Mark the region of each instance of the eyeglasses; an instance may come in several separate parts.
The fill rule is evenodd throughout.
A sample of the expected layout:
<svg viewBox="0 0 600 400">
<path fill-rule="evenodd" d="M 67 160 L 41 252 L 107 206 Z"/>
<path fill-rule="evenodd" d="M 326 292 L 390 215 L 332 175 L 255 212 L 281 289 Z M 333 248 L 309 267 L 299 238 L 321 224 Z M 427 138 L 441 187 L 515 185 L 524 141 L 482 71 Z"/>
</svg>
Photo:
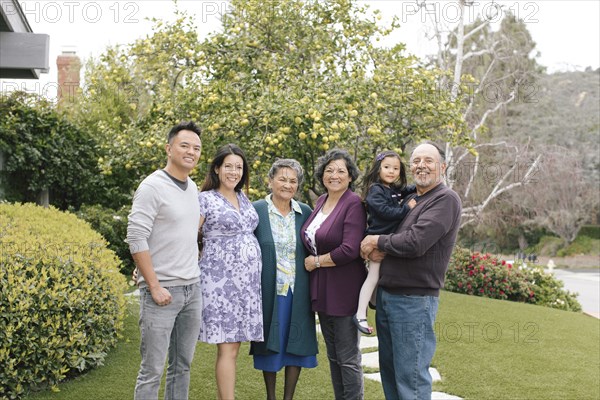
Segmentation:
<svg viewBox="0 0 600 400">
<path fill-rule="evenodd" d="M 418 166 L 422 164 L 424 164 L 427 166 L 435 166 L 438 162 L 438 161 L 431 158 L 427 158 L 423 159 L 419 158 L 416 158 L 410 161 L 410 162 L 412 166 Z"/>
</svg>

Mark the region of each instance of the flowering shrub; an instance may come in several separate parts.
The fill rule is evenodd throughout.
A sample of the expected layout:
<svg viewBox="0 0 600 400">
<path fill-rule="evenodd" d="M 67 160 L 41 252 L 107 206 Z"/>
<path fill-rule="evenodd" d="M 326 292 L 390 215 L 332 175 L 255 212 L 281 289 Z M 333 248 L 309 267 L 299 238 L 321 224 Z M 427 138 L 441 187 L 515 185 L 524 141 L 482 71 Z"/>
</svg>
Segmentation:
<svg viewBox="0 0 600 400">
<path fill-rule="evenodd" d="M 581 307 L 576 298 L 576 294 L 570 292 L 564 289 L 563 282 L 557 279 L 551 274 L 544 271 L 542 267 L 538 266 L 529 267 L 532 289 L 535 294 L 535 304 L 570 311 L 581 311 Z"/>
<path fill-rule="evenodd" d="M 538 266 L 528 267 L 518 263 L 513 265 L 488 254 L 472 253 L 467 249 L 456 247 L 454 251 L 446 274 L 445 289 L 453 292 L 505 300 L 529 303 L 571 311 L 581 311 L 581 307 L 576 299 L 576 295 L 564 290 L 562 282 L 558 280 Z"/>
</svg>

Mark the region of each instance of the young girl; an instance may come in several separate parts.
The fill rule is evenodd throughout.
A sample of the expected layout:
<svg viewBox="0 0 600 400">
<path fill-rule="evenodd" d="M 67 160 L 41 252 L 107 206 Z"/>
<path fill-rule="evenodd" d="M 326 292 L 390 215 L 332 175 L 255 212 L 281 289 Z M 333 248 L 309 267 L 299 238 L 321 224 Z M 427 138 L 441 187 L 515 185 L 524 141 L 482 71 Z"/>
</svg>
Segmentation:
<svg viewBox="0 0 600 400">
<path fill-rule="evenodd" d="M 370 170 L 365 178 L 363 194 L 367 207 L 368 218 L 366 234 L 389 234 L 394 232 L 399 224 L 407 214 L 416 204 L 415 199 L 405 200 L 408 195 L 415 192 L 415 185 L 407 186 L 406 171 L 399 155 L 393 151 L 385 151 L 377 155 Z M 368 275 L 361 289 L 357 313 L 354 319 L 355 324 L 359 331 L 365 334 L 371 334 L 374 329 L 367 324 L 366 314 L 369 302 L 379 279 L 379 269 L 380 263 L 369 261 L 369 270 Z"/>
</svg>

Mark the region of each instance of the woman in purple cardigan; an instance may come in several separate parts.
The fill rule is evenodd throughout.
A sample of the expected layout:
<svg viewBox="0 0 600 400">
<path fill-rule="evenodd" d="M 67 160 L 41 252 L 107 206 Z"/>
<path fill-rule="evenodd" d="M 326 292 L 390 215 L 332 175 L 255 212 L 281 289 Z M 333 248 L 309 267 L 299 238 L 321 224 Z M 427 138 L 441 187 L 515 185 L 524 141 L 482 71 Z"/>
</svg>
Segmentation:
<svg viewBox="0 0 600 400">
<path fill-rule="evenodd" d="M 333 387 L 336 399 L 363 399 L 363 378 L 359 345 L 360 335 L 353 322 L 361 287 L 366 277 L 364 262 L 360 257 L 360 245 L 366 226 L 366 213 L 360 197 L 351 190 L 360 172 L 346 150 L 332 149 L 319 159 L 316 174 L 317 179 L 325 189 L 327 193 L 319 197 L 314 210 L 301 229 L 301 237 L 310 254 L 304 261 L 306 270 L 310 272 L 310 286 L 312 309 L 319 314 L 320 327 L 325 340 L 330 367 Z"/>
</svg>

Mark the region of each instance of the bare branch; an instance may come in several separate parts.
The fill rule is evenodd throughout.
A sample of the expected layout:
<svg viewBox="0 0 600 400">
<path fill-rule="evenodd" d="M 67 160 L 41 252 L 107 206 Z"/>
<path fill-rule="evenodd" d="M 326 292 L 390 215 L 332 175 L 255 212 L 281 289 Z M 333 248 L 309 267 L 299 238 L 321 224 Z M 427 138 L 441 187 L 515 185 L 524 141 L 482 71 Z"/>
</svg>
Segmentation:
<svg viewBox="0 0 600 400">
<path fill-rule="evenodd" d="M 473 223 L 477 220 L 475 218 L 471 218 L 461 223 L 459 229 L 461 229 L 465 226 L 469 224 Z"/>
<path fill-rule="evenodd" d="M 490 114 L 497 112 L 500 108 L 510 103 L 515 100 L 516 94 L 516 88 L 512 90 L 508 99 L 504 101 L 497 103 L 495 107 L 491 109 L 486 110 L 480 121 L 472 130 L 472 136 L 476 139 L 476 133 L 479 128 L 484 125 L 486 121 Z"/>
<path fill-rule="evenodd" d="M 455 165 L 459 165 L 463 159 L 467 156 L 471 154 L 467 151 L 464 151 L 461 155 L 456 161 L 454 164 Z"/>
<path fill-rule="evenodd" d="M 471 113 L 475 100 L 475 99 L 482 89 L 483 88 L 489 74 L 492 70 L 495 65 L 496 61 L 495 57 L 490 63 L 486 71 L 480 80 L 479 84 L 472 97 L 467 108 L 464 113 L 465 118 Z"/>
<path fill-rule="evenodd" d="M 445 148 L 446 146 L 445 150 L 447 165 L 456 165 L 452 160 L 454 156 L 453 154 L 453 150 L 451 144 L 447 141 Z M 453 188 L 453 180 L 449 182 L 447 182 L 447 186 L 451 189 Z"/>
<path fill-rule="evenodd" d="M 478 153 L 475 157 L 475 162 L 473 171 L 470 175 L 469 181 L 465 190 L 464 197 L 468 198 L 469 194 L 475 178 L 477 174 L 479 165 L 479 162 L 480 158 Z"/>
<path fill-rule="evenodd" d="M 502 142 L 488 143 L 481 143 L 474 146 L 472 147 L 475 149 L 486 147 L 499 146 L 504 145 L 505 147 L 509 147 L 509 144 L 505 141 L 500 141 Z M 453 165 L 460 165 L 464 158 L 472 154 L 467 151 L 464 151 L 456 161 Z"/>
<path fill-rule="evenodd" d="M 431 21 L 431 25 L 434 30 L 433 38 L 435 38 L 437 43 L 437 49 L 438 47 L 437 54 L 438 64 L 441 70 L 445 70 L 448 68 L 447 65 L 446 60 L 443 56 L 443 51 L 442 36 L 442 32 L 439 25 L 435 20 L 431 14 L 432 13 L 426 13 L 426 15 Z M 427 38 L 430 39 L 432 38 Z"/>
<path fill-rule="evenodd" d="M 479 206 L 474 206 L 463 208 L 462 212 L 462 216 L 465 217 L 472 217 L 476 216 L 479 211 L 481 207 L 478 205 Z"/>
<path fill-rule="evenodd" d="M 450 55 L 454 62 L 451 92 L 450 97 L 455 101 L 458 97 L 462 79 L 464 62 L 475 57 L 486 55 L 491 55 L 490 60 L 471 98 L 469 98 L 463 114 L 465 121 L 470 121 L 471 128 L 469 134 L 470 139 L 476 143 L 480 129 L 485 126 L 489 118 L 507 105 L 515 101 L 517 96 L 518 82 L 513 84 L 514 79 L 519 82 L 518 71 L 506 72 L 502 78 L 494 78 L 494 82 L 502 82 L 512 89 L 507 97 L 499 97 L 491 100 L 490 104 L 481 104 L 476 100 L 484 90 L 491 76 L 496 75 L 502 72 L 496 70 L 503 57 L 512 57 L 512 53 L 501 53 L 502 41 L 497 37 L 491 44 L 484 39 L 476 36 L 491 24 L 489 20 L 484 21 L 468 32 L 465 32 L 466 7 L 471 5 L 465 0 L 459 0 L 458 5 L 459 18 L 456 25 L 448 34 L 450 38 L 456 38 L 455 47 L 443 49 L 442 42 L 444 34 L 441 30 L 441 24 L 433 22 L 434 34 L 430 37 L 436 39 L 438 47 L 438 65 L 442 67 L 448 65 L 448 60 L 442 57 Z M 483 212 L 493 200 L 505 193 L 528 183 L 538 167 L 541 159 L 541 155 L 537 156 L 522 179 L 511 178 L 517 172 L 518 162 L 522 159 L 524 151 L 503 141 L 493 143 L 478 143 L 473 146 L 475 150 L 495 146 L 505 146 L 507 154 L 515 156 L 513 163 L 497 182 L 489 182 L 485 189 L 484 198 L 479 204 L 469 206 L 463 209 L 461 227 L 475 222 L 480 219 Z M 478 177 L 482 172 L 481 168 L 482 155 L 475 153 L 473 159 L 466 158 L 473 152 L 453 147 L 449 141 L 446 145 L 446 157 L 448 164 L 455 168 L 465 163 L 468 159 L 473 161 L 472 166 L 469 162 L 468 181 L 461 183 L 462 198 L 465 201 L 474 196 L 479 181 Z M 469 38 L 479 43 L 479 48 L 465 49 L 465 43 Z M 482 108 L 479 118 L 470 118 L 476 109 Z M 450 180 L 447 184 L 451 187 L 456 184 L 457 180 Z M 434 18 L 428 13 L 429 19 Z M 471 205 L 476 201 L 471 200 Z"/>
<path fill-rule="evenodd" d="M 465 4 L 464 0 L 459 1 L 460 13 L 460 17 L 458 25 L 456 29 L 457 31 L 457 47 L 456 62 L 454 72 L 453 83 L 451 91 L 451 98 L 452 100 L 456 99 L 458 95 L 458 91 L 462 74 L 463 57 L 464 49 L 464 12 Z"/>
<path fill-rule="evenodd" d="M 476 149 L 478 148 L 495 146 L 504 145 L 507 147 L 512 146 L 505 141 L 499 141 L 501 142 L 489 143 L 481 143 L 474 146 L 472 147 Z"/>
<path fill-rule="evenodd" d="M 489 20 L 487 19 L 480 24 L 480 25 L 473 29 L 464 36 L 465 41 L 466 40 L 468 39 L 476 33 L 483 29 L 484 28 L 488 25 L 489 25 Z"/>
<path fill-rule="evenodd" d="M 489 49 L 485 49 L 477 51 L 472 51 L 467 53 L 463 56 L 463 60 L 466 60 L 470 58 L 486 54 L 492 54 L 493 52 L 493 50 L 488 48 Z"/>
<path fill-rule="evenodd" d="M 487 199 L 480 205 L 481 207 L 480 211 L 483 211 L 490 201 L 497 197 L 501 194 L 517 187 L 523 186 L 527 181 L 528 178 L 533 172 L 537 167 L 541 159 L 541 155 L 538 155 L 535 160 L 529 168 L 524 178 L 518 182 L 515 182 L 502 188 L 499 188 L 506 178 L 512 174 L 518 163 L 515 163 L 511 169 L 501 179 L 496 186 L 489 195 Z"/>
</svg>

